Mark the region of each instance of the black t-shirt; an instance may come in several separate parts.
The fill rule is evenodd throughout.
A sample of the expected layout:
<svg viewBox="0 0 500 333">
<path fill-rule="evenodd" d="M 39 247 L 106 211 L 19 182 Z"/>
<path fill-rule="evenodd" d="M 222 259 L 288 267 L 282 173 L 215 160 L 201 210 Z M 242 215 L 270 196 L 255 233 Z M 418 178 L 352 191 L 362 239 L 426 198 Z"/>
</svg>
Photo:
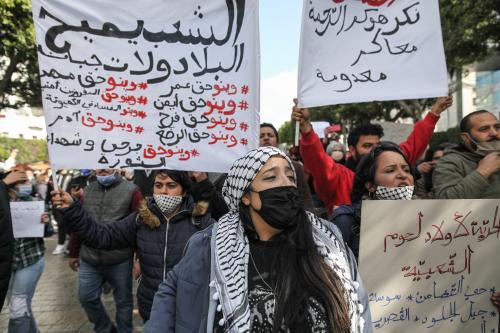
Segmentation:
<svg viewBox="0 0 500 333">
<path fill-rule="evenodd" d="M 274 317 L 276 282 L 275 261 L 279 248 L 282 244 L 282 240 L 268 241 L 250 240 L 250 255 L 248 266 L 248 283 L 250 314 L 250 331 L 253 333 L 265 333 L 272 332 Z M 328 328 L 327 319 L 323 306 L 311 297 L 309 308 L 304 320 L 298 327 L 294 327 L 289 330 L 285 328 L 280 332 L 306 332 L 325 333 L 329 332 Z M 222 317 L 222 313 L 217 311 L 214 333 L 223 333 L 225 329 L 218 324 Z"/>
</svg>

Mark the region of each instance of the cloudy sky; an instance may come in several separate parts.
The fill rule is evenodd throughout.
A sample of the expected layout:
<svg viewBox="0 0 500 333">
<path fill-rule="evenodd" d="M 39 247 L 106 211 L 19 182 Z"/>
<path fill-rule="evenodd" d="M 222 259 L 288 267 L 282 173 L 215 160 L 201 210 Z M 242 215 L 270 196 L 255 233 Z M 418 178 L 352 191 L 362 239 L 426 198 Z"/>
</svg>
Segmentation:
<svg viewBox="0 0 500 333">
<path fill-rule="evenodd" d="M 261 59 L 261 122 L 267 122 L 272 123 L 278 128 L 290 118 L 292 99 L 296 96 L 297 82 L 298 50 L 299 50 L 302 6 L 302 0 L 262 0 L 260 4 Z"/>
</svg>

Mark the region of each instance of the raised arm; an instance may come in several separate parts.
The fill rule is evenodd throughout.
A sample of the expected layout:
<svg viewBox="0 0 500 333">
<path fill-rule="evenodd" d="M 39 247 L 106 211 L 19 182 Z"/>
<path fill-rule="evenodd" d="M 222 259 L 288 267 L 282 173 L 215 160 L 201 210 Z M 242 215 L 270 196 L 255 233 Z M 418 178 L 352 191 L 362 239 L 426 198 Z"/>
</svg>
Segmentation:
<svg viewBox="0 0 500 333">
<path fill-rule="evenodd" d="M 351 204 L 350 196 L 354 175 L 354 173 L 343 165 L 336 163 L 324 150 L 321 142 L 318 136 L 314 131 L 310 122 L 309 109 L 301 109 L 296 106 L 293 109 L 292 120 L 300 122 L 301 141 L 300 142 L 300 150 L 304 163 L 304 167 L 310 172 L 313 177 L 316 191 L 321 200 L 327 205 L 330 210 L 336 205 Z"/>
<path fill-rule="evenodd" d="M 91 247 L 106 250 L 130 247 L 134 248 L 136 247 L 137 213 L 133 213 L 121 220 L 105 223 L 101 223 L 97 222 L 85 212 L 79 201 L 74 201 L 68 193 L 61 190 L 58 192 L 52 191 L 52 200 L 56 209 L 61 209 L 65 221 L 68 225 L 70 231 L 75 232 L 80 237 L 81 241 Z"/>
<path fill-rule="evenodd" d="M 435 129 L 435 126 L 440 118 L 440 114 L 443 112 L 453 104 L 453 99 L 450 95 L 445 97 L 439 97 L 436 101 L 431 110 L 425 117 L 423 120 L 417 122 L 414 126 L 413 130 L 404 142 L 400 143 L 400 147 L 408 158 L 410 162 L 413 166 L 424 153 L 431 139 Z"/>
</svg>

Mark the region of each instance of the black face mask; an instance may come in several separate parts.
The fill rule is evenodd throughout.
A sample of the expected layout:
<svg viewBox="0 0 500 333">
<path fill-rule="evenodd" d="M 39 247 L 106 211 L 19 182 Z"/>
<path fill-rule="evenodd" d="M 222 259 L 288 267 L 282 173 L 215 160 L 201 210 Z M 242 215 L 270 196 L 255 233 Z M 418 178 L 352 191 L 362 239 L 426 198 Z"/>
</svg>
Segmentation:
<svg viewBox="0 0 500 333">
<path fill-rule="evenodd" d="M 256 212 L 264 219 L 267 224 L 276 229 L 281 230 L 287 229 L 296 225 L 296 217 L 302 208 L 303 206 L 299 193 L 296 187 L 292 186 L 285 186 L 281 187 L 277 187 L 258 192 L 262 205 L 260 210 Z"/>
</svg>

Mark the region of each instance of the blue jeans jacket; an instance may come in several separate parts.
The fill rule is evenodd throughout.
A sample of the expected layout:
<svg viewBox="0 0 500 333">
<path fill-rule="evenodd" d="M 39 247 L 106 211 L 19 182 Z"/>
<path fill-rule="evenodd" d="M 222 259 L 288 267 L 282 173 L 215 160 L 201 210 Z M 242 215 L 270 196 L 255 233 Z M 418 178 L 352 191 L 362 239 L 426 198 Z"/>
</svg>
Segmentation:
<svg viewBox="0 0 500 333">
<path fill-rule="evenodd" d="M 215 289 L 209 285 L 213 275 L 212 259 L 214 254 L 214 247 L 212 243 L 212 234 L 217 227 L 210 227 L 192 236 L 187 245 L 185 254 L 181 261 L 168 273 L 166 280 L 161 283 L 159 289 L 155 295 L 150 318 L 144 328 L 144 333 L 184 333 L 203 332 L 212 333 L 214 325 L 216 302 L 209 296 L 215 293 Z M 351 259 L 351 271 L 359 285 L 357 291 L 364 310 L 362 314 L 365 321 L 365 328 L 364 333 L 372 333 L 371 318 L 368 299 L 356 267 L 356 262 L 351 252 L 349 251 Z M 341 239 L 341 234 L 333 224 L 329 223 L 334 233 Z"/>
</svg>

